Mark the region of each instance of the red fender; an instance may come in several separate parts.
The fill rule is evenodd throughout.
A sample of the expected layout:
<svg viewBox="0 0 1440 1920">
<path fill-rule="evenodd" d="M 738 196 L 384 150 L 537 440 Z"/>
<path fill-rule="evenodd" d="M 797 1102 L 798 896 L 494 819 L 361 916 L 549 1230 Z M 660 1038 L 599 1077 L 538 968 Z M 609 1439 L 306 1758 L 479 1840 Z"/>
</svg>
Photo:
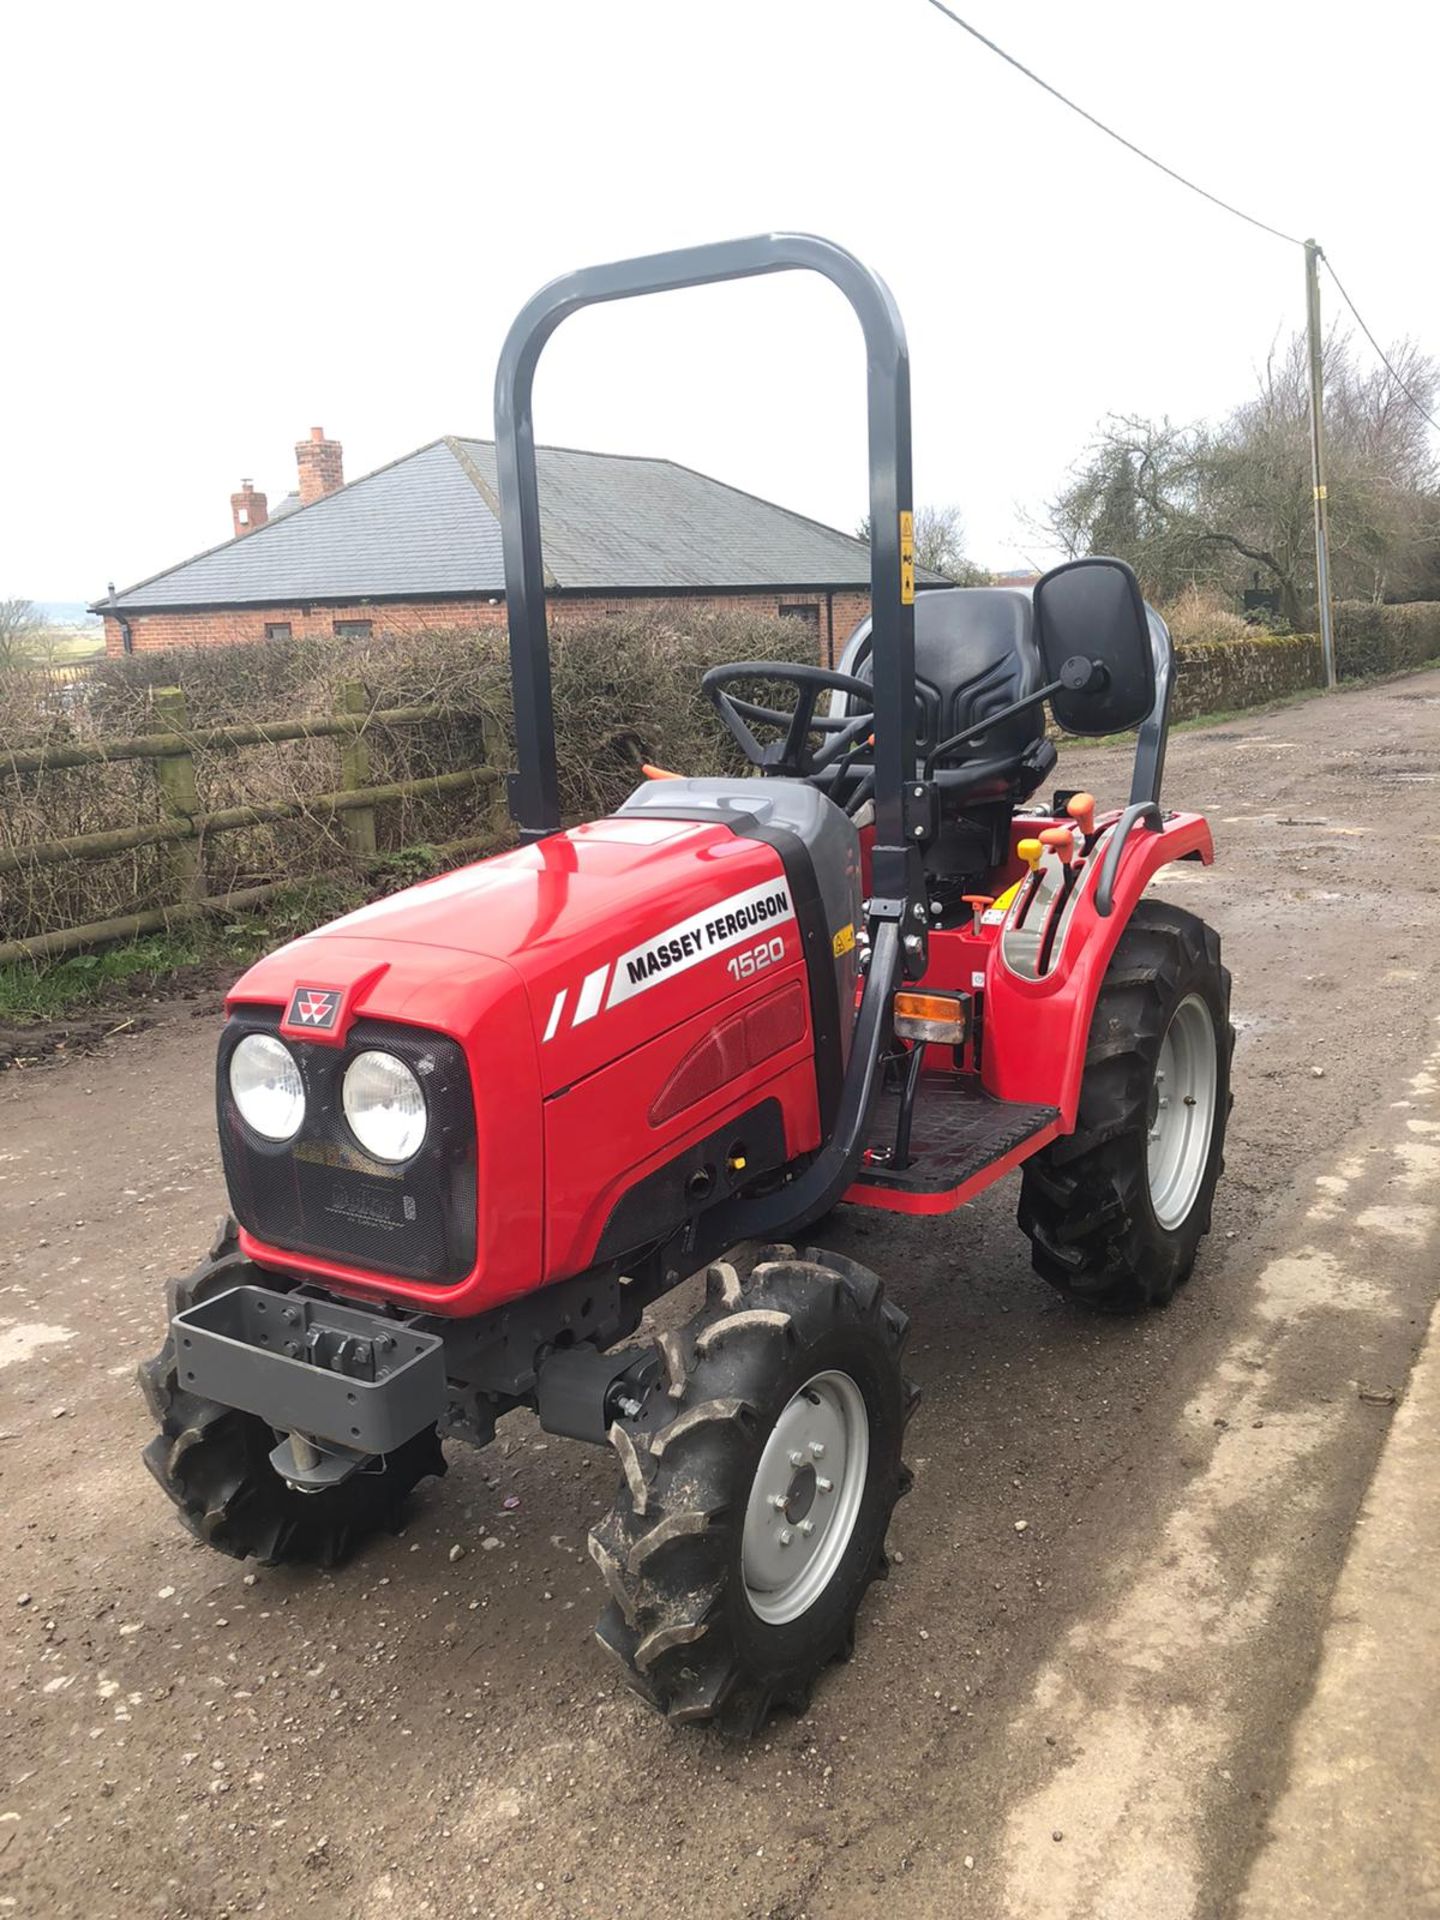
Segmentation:
<svg viewBox="0 0 1440 1920">
<path fill-rule="evenodd" d="M 1141 826 L 1129 834 L 1115 876 L 1112 913 L 1102 918 L 1093 904 L 1101 850 L 1091 854 L 1059 957 L 1049 974 L 1034 980 L 1011 972 L 1002 961 L 1000 939 L 987 944 L 983 1084 L 998 1099 L 1058 1106 L 1062 1132 L 1074 1129 L 1089 1034 L 1101 985 L 1116 945 L 1148 883 L 1163 866 L 1188 856 L 1213 864 L 1213 840 L 1207 820 L 1197 813 L 1178 813 L 1168 816 L 1159 832 Z"/>
</svg>

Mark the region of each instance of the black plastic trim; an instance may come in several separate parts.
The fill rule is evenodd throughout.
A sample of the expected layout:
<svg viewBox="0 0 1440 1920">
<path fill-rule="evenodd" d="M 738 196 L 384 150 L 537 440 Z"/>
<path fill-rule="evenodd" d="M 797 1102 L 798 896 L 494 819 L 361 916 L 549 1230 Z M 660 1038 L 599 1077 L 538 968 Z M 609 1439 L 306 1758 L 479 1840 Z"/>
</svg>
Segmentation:
<svg viewBox="0 0 1440 1920">
<path fill-rule="evenodd" d="M 662 1166 L 633 1184 L 617 1199 L 597 1244 L 592 1260 L 598 1265 L 661 1242 L 718 1201 L 731 1197 L 738 1186 L 783 1167 L 787 1156 L 784 1114 L 780 1101 L 770 1096 L 679 1152 Z M 743 1150 L 744 1170 L 732 1170 L 727 1164 L 736 1148 Z"/>
<path fill-rule="evenodd" d="M 352 1025 L 342 1046 L 285 1039 L 306 1084 L 306 1113 L 298 1134 L 283 1143 L 265 1141 L 244 1123 L 229 1092 L 228 1065 L 235 1047 L 250 1032 L 278 1034 L 283 1008 L 248 1004 L 236 1008 L 222 1029 L 215 1066 L 220 1149 L 232 1208 L 242 1225 L 257 1239 L 290 1255 L 340 1262 L 369 1272 L 444 1285 L 459 1284 L 473 1268 L 477 1245 L 477 1150 L 473 1093 L 463 1049 L 451 1037 L 419 1028 L 366 1019 Z M 359 1147 L 343 1115 L 341 1081 L 352 1058 L 369 1047 L 394 1052 L 420 1076 L 430 1119 L 425 1141 L 412 1159 L 399 1165 L 379 1162 Z"/>
<path fill-rule="evenodd" d="M 812 1027 L 812 1041 L 822 1139 L 828 1139 L 835 1124 L 844 1078 L 841 1018 L 832 936 L 810 849 L 799 836 L 787 829 L 749 817 L 728 822 L 737 835 L 771 847 L 781 858 L 801 934 L 806 964 Z"/>
</svg>

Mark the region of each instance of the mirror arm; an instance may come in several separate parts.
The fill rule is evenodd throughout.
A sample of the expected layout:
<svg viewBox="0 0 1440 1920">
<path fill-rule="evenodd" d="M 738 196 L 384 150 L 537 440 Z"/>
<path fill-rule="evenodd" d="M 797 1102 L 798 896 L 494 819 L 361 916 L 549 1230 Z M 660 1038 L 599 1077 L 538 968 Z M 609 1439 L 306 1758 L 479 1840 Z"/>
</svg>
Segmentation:
<svg viewBox="0 0 1440 1920">
<path fill-rule="evenodd" d="M 1032 707 L 1041 704 L 1053 694 L 1063 689 L 1065 685 L 1064 679 L 1058 679 L 1038 689 L 1031 695 L 996 711 L 982 721 L 938 744 L 926 758 L 925 771 L 927 777 L 932 773 L 940 757 L 972 739 L 979 737 L 996 725 Z"/>
</svg>

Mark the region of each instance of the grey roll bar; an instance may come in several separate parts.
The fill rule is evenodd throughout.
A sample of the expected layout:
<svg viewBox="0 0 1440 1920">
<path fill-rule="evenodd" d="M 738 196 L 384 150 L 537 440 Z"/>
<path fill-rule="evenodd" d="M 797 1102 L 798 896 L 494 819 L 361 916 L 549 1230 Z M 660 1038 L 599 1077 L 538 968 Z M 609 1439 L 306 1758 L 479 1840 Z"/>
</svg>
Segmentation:
<svg viewBox="0 0 1440 1920">
<path fill-rule="evenodd" d="M 1151 712 L 1139 727 L 1129 803 L 1133 806 L 1149 801 L 1158 809 L 1164 770 L 1174 680 L 1173 645 L 1168 628 L 1159 614 L 1146 605 L 1154 666 L 1155 696 Z"/>
<path fill-rule="evenodd" d="M 541 352 L 560 322 L 587 305 L 796 269 L 818 272 L 843 292 L 859 320 L 866 346 L 876 777 L 875 896 L 899 916 L 908 897 L 920 898 L 919 852 L 906 845 L 905 793 L 915 771 L 913 571 L 907 566 L 903 592 L 900 515 L 912 512 L 910 376 L 903 322 L 888 287 L 849 252 L 822 238 L 797 233 L 774 233 L 599 265 L 562 276 L 536 293 L 515 319 L 505 340 L 496 374 L 494 411 L 518 766 L 510 803 L 523 840 L 541 839 L 561 826 L 532 409 L 533 376 Z"/>
</svg>

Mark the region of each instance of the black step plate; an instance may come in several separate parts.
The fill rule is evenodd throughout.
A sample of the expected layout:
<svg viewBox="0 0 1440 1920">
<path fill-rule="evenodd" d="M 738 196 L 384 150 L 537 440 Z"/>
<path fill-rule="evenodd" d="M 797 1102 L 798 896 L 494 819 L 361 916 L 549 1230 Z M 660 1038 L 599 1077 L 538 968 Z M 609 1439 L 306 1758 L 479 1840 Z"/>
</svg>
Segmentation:
<svg viewBox="0 0 1440 1920">
<path fill-rule="evenodd" d="M 912 1131 L 911 1164 L 901 1171 L 882 1164 L 862 1165 L 854 1184 L 918 1194 L 950 1193 L 1044 1130 L 1058 1118 L 1058 1109 L 1044 1105 L 1002 1102 L 962 1081 L 947 1081 L 938 1077 L 923 1080 L 917 1098 Z M 893 1147 L 900 1095 L 896 1090 L 882 1094 L 871 1127 L 870 1148 L 887 1151 Z"/>
</svg>

